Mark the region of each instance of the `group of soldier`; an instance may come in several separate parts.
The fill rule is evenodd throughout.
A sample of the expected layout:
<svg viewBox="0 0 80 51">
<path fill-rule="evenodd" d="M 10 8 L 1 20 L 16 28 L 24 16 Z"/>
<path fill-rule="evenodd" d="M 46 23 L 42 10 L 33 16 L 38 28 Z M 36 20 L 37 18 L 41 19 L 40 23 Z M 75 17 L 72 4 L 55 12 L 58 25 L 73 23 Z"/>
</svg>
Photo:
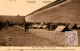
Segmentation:
<svg viewBox="0 0 80 51">
<path fill-rule="evenodd" d="M 4 21 L 0 22 L 0 30 L 2 30 L 4 28 L 8 28 L 9 24 L 9 20 L 8 19 L 4 19 Z"/>
</svg>

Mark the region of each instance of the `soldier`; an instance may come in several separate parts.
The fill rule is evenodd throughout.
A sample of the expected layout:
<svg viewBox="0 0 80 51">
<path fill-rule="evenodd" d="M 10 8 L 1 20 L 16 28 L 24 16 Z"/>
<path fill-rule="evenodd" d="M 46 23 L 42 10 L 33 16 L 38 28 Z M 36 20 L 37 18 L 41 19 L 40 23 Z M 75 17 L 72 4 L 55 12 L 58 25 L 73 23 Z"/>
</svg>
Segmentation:
<svg viewBox="0 0 80 51">
<path fill-rule="evenodd" d="M 47 23 L 48 30 L 52 30 L 53 26 L 52 23 L 52 19 L 51 21 Z"/>
<path fill-rule="evenodd" d="M 25 20 L 25 33 L 27 29 L 27 33 L 29 30 L 29 26 L 30 26 L 29 22 L 26 22 Z"/>
<path fill-rule="evenodd" d="M 7 28 L 9 24 L 9 20 L 7 19 L 5 19 L 4 23 L 4 27 Z"/>
<path fill-rule="evenodd" d="M 47 27 L 49 31 L 50 29 L 50 27 L 51 23 L 49 22 L 47 22 Z"/>
<path fill-rule="evenodd" d="M 1 31 L 3 27 L 3 23 L 1 21 L 0 23 L 0 31 Z"/>
</svg>

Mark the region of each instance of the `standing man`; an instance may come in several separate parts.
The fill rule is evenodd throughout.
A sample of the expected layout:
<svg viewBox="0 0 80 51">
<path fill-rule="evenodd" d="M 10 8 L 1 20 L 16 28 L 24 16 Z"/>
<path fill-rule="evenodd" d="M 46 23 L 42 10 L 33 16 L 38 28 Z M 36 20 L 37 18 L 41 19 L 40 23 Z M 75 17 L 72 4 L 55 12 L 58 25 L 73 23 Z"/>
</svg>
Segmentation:
<svg viewBox="0 0 80 51">
<path fill-rule="evenodd" d="M 52 24 L 51 26 L 52 22 L 52 19 L 51 21 L 47 23 L 48 30 L 51 30 L 52 28 Z"/>
<path fill-rule="evenodd" d="M 4 24 L 5 28 L 8 28 L 9 22 L 9 20 L 7 19 L 5 19 Z"/>
<path fill-rule="evenodd" d="M 25 33 L 27 31 L 28 33 L 29 29 L 29 22 L 26 22 L 25 20 Z"/>
</svg>

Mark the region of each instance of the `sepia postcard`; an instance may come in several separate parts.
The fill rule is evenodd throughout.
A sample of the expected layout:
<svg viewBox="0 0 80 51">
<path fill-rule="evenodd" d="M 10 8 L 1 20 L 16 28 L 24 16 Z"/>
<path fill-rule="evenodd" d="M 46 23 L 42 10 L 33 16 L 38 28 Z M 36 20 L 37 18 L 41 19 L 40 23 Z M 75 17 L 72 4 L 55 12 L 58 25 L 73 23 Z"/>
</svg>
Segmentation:
<svg viewBox="0 0 80 51">
<path fill-rule="evenodd" d="M 79 18 L 80 14 L 80 0 L 0 0 L 0 50 L 3 51 L 80 51 L 80 39 L 79 41 L 80 35 L 79 35 L 80 33 L 80 16 Z"/>
</svg>

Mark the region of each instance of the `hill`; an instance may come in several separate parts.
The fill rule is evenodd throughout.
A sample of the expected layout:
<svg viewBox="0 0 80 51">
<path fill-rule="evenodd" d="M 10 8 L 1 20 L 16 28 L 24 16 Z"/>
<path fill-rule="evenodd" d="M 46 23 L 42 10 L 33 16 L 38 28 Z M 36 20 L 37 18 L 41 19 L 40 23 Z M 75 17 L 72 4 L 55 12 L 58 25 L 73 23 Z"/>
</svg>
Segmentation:
<svg viewBox="0 0 80 51">
<path fill-rule="evenodd" d="M 79 23 L 80 19 L 79 15 L 80 17 L 80 6 L 79 8 L 80 4 L 80 0 L 66 0 L 66 1 L 59 3 L 56 5 L 51 6 L 51 7 L 43 9 L 40 11 L 38 11 L 32 14 L 28 15 L 27 15 L 25 19 L 27 20 L 25 21 L 36 22 L 42 22 L 40 21 L 49 22 L 51 21 L 56 22 L 74 22 Z M 54 2 L 50 4 L 49 5 L 55 4 L 54 3 Z M 48 7 L 48 5 L 46 6 Z"/>
</svg>

